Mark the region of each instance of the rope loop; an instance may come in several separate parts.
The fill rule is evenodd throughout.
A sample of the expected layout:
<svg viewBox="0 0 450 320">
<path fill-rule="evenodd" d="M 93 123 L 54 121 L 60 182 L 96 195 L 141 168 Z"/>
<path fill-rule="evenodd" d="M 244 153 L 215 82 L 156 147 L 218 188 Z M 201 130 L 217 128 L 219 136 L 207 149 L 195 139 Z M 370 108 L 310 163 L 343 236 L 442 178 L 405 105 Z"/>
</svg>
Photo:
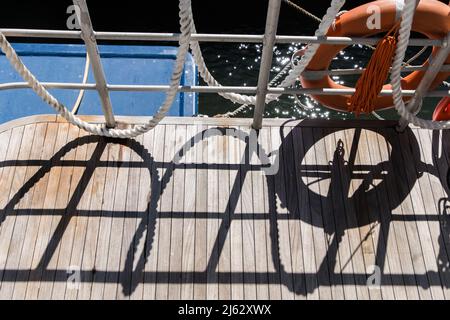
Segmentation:
<svg viewBox="0 0 450 320">
<path fill-rule="evenodd" d="M 191 10 L 191 0 L 180 0 L 179 7 L 179 12 L 181 31 L 181 35 L 179 43 L 179 47 L 169 89 L 166 95 L 166 99 L 154 117 L 147 123 L 143 125 L 134 126 L 133 128 L 123 130 L 106 128 L 105 124 L 91 124 L 82 120 L 76 116 L 61 103 L 41 84 L 21 60 L 13 48 L 4 35 L 0 31 L 0 48 L 16 71 L 29 85 L 36 94 L 45 102 L 55 109 L 55 111 L 70 123 L 90 133 L 97 135 L 113 138 L 134 138 L 147 132 L 155 128 L 165 116 L 170 109 L 176 97 L 183 73 L 185 58 L 189 50 L 189 45 L 192 29 L 193 20 L 188 18 Z"/>
<path fill-rule="evenodd" d="M 391 82 L 393 93 L 394 106 L 400 116 L 407 121 L 421 128 L 426 129 L 435 130 L 450 129 L 450 121 L 433 121 L 420 118 L 416 116 L 416 113 L 408 108 L 403 100 L 401 82 L 401 71 L 411 33 L 415 13 L 416 1 L 407 1 L 402 13 L 402 19 L 399 32 L 398 41 L 395 58 L 392 67 Z M 440 49 L 443 50 L 444 46 Z"/>
</svg>

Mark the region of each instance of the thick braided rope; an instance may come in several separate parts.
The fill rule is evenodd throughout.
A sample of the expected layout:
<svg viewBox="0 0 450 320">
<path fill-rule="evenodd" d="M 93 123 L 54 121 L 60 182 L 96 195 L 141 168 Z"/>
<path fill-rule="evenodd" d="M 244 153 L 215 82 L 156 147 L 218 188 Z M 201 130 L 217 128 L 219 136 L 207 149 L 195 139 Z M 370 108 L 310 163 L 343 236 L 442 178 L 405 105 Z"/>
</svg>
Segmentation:
<svg viewBox="0 0 450 320">
<path fill-rule="evenodd" d="M 64 119 L 82 129 L 93 134 L 114 138 L 134 138 L 151 130 L 158 125 L 170 109 L 177 94 L 183 72 L 186 54 L 188 53 L 192 27 L 191 20 L 186 18 L 191 7 L 191 0 L 180 0 L 179 9 L 180 7 L 180 20 L 181 30 L 180 45 L 177 56 L 173 74 L 171 80 L 170 88 L 167 93 L 165 101 L 156 114 L 148 123 L 128 129 L 121 130 L 108 128 L 104 125 L 92 124 L 85 122 L 73 114 L 50 93 L 46 89 L 23 63 L 4 35 L 0 32 L 0 47 L 3 52 L 14 68 L 18 73 L 29 85 L 41 99 L 54 108 Z"/>
<path fill-rule="evenodd" d="M 391 77 L 391 81 L 393 92 L 394 105 L 399 115 L 411 123 L 422 128 L 434 130 L 449 129 L 450 127 L 450 121 L 432 121 L 419 118 L 407 108 L 403 100 L 401 84 L 401 71 L 402 65 L 408 45 L 414 17 L 416 5 L 416 1 L 410 0 L 406 4 L 402 14 L 402 20 L 399 35 L 399 40 L 396 51 L 396 56 L 393 63 Z"/>
<path fill-rule="evenodd" d="M 298 64 L 294 67 L 292 71 L 285 79 L 279 86 L 285 88 L 291 87 L 297 80 L 304 71 L 314 57 L 316 53 L 320 46 L 320 44 L 311 44 L 307 49 Z M 346 1 L 344 0 L 333 0 L 331 4 L 317 30 L 315 34 L 316 37 L 324 37 L 328 32 L 328 31 L 333 24 L 337 15 L 338 15 Z"/>
<path fill-rule="evenodd" d="M 293 85 L 309 64 L 320 46 L 320 44 L 315 44 L 309 46 L 298 65 L 294 68 L 286 79 L 281 83 L 279 87 L 287 88 Z M 221 86 L 221 84 L 212 76 L 207 67 L 198 41 L 191 41 L 191 48 L 194 59 L 200 74 L 205 82 L 210 86 Z M 345 2 L 345 0 L 333 0 L 315 34 L 318 37 L 325 36 Z M 254 105 L 256 102 L 256 96 L 250 96 L 232 93 L 218 93 L 223 97 L 235 103 L 246 105 Z M 196 33 L 195 23 L 194 23 L 193 18 L 192 7 L 188 12 L 189 16 L 187 18 L 192 22 L 192 33 Z M 281 95 L 269 95 L 267 98 L 267 103 L 276 99 Z"/>
</svg>

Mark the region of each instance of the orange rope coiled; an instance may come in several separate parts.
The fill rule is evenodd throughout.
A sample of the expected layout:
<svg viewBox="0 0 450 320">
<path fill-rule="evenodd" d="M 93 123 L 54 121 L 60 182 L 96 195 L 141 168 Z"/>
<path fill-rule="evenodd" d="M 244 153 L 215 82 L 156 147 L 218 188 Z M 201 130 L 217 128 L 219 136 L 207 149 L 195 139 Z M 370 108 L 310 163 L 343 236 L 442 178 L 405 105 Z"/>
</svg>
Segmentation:
<svg viewBox="0 0 450 320">
<path fill-rule="evenodd" d="M 386 35 L 378 44 L 365 70 L 355 86 L 356 92 L 348 101 L 348 111 L 353 112 L 358 116 L 362 113 L 369 114 L 375 110 L 375 102 L 389 76 L 389 72 L 395 52 L 398 40 L 397 39 L 400 23 L 396 23 Z"/>
</svg>

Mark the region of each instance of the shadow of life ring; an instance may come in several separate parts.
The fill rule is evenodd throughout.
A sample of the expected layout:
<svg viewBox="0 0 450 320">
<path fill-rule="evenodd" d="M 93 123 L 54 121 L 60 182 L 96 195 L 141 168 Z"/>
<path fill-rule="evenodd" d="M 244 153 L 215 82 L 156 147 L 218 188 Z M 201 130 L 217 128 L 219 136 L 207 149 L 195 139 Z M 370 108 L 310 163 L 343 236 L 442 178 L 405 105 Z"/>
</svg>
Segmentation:
<svg viewBox="0 0 450 320">
<path fill-rule="evenodd" d="M 302 127 L 296 127 L 283 138 L 279 151 L 280 159 L 280 168 L 275 178 L 283 182 L 283 190 L 274 190 L 281 207 L 287 209 L 291 218 L 300 220 L 315 227 L 323 228 L 326 233 L 331 235 L 345 230 L 336 230 L 335 221 L 346 229 L 356 228 L 380 222 L 379 214 L 389 220 L 392 210 L 398 207 L 408 196 L 412 188 L 406 179 L 397 178 L 403 176 L 409 166 L 405 166 L 398 136 L 393 129 L 382 129 L 370 128 L 366 129 L 350 128 L 344 130 L 354 131 L 353 135 L 345 133 L 348 139 L 353 139 L 352 143 L 341 141 L 339 137 L 344 136 L 343 129 L 331 128 L 325 132 Z M 366 163 L 362 159 L 351 163 L 356 151 L 360 154 L 365 150 L 359 149 L 358 134 L 363 140 L 369 131 L 377 135 L 380 147 L 388 151 L 380 157 L 381 162 L 376 164 Z M 393 187 L 397 194 L 390 198 L 389 203 L 383 203 L 384 211 L 376 208 L 379 204 L 380 191 L 388 193 Z M 407 135 L 410 142 L 411 153 L 420 154 L 420 149 L 414 134 L 408 129 L 403 134 Z M 306 207 L 301 205 L 299 201 L 292 201 L 306 196 L 309 202 Z M 294 150 L 291 146 L 296 144 L 298 139 L 303 139 L 303 147 Z M 420 173 L 415 172 L 407 174 L 415 180 L 408 181 L 415 184 Z M 354 211 L 354 219 L 348 220 L 349 211 Z M 305 159 L 316 159 L 313 163 Z"/>
<path fill-rule="evenodd" d="M 399 12 L 396 1 L 388 0 L 381 0 L 368 3 L 345 13 L 337 18 L 334 28 L 330 28 L 327 37 L 368 37 L 388 31 L 395 25 Z M 421 0 L 416 11 L 412 29 L 430 39 L 443 39 L 450 31 L 450 6 L 436 0 Z M 347 47 L 343 45 L 324 45 L 320 46 L 315 56 L 307 67 L 305 71 L 324 71 L 329 69 L 331 62 L 339 52 Z M 302 86 L 307 89 L 319 89 L 323 88 L 342 89 L 352 89 L 334 82 L 328 75 L 316 77 L 310 75 L 301 77 Z M 334 110 L 347 112 L 350 95 L 311 95 L 315 100 Z M 417 88 L 426 71 L 415 71 L 402 79 L 402 89 L 407 90 L 413 90 Z M 374 104 L 375 110 L 391 109 L 394 104 L 391 96 L 378 96 Z M 450 72 L 442 72 L 437 75 L 430 88 L 435 88 L 450 76 Z M 379 12 L 381 19 L 379 28 L 369 29 L 373 26 L 370 22 L 375 12 Z M 383 90 L 392 90 L 391 84 L 383 86 Z M 438 48 L 433 47 L 432 57 L 437 53 Z M 431 62 L 428 60 L 423 66 L 428 66 Z M 450 64 L 450 55 L 445 63 Z"/>
</svg>

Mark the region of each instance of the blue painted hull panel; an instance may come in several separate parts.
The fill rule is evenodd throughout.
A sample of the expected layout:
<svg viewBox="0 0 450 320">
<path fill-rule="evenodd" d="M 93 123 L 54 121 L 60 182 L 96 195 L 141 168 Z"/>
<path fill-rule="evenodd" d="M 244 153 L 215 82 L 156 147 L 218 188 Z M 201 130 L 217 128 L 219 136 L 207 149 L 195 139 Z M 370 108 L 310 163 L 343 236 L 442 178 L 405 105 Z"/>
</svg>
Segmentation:
<svg viewBox="0 0 450 320">
<path fill-rule="evenodd" d="M 178 48 L 171 47 L 143 46 L 121 46 L 103 45 L 99 47 L 108 84 L 143 85 L 165 85 L 169 84 Z M 86 57 L 85 45 L 45 44 L 12 44 L 23 61 L 41 82 L 82 82 Z M 53 109 L 45 103 L 30 89 L 0 90 L 0 123 L 27 116 L 41 114 L 50 114 L 54 113 Z M 111 92 L 111 98 L 115 115 L 131 116 L 151 116 L 159 109 L 165 98 L 165 92 L 152 93 L 148 92 Z M 189 93 L 179 93 L 170 111 L 169 116 L 192 116 L 198 113 L 198 99 L 197 94 Z M 79 111 L 80 115 L 98 115 L 102 114 L 101 104 L 97 92 L 87 90 Z M 23 82 L 9 63 L 4 55 L 0 55 L 0 83 L 15 82 Z M 182 85 L 196 85 L 198 80 L 196 68 L 191 55 L 186 58 L 185 71 L 182 80 Z M 51 90 L 51 93 L 71 110 L 79 94 L 79 90 Z M 94 83 L 92 72 L 90 72 L 88 83 Z"/>
</svg>

